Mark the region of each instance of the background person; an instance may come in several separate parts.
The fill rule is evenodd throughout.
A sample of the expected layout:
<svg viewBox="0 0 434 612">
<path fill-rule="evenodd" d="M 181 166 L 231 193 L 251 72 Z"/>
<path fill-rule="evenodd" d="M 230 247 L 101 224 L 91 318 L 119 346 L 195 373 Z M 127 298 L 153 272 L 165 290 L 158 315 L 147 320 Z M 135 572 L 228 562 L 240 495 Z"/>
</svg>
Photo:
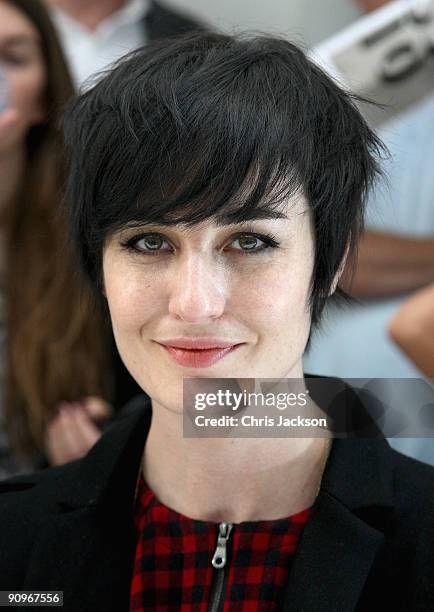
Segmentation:
<svg viewBox="0 0 434 612">
<path fill-rule="evenodd" d="M 47 461 L 57 464 L 82 456 L 102 434 L 95 421 L 107 419 L 111 412 L 110 406 L 101 398 L 112 399 L 112 380 L 109 343 L 109 330 L 94 307 L 87 281 L 77 274 L 74 259 L 67 244 L 65 220 L 58 214 L 64 178 L 63 140 L 58 125 L 61 110 L 74 91 L 55 31 L 44 7 L 38 0 L 0 0 L 0 64 L 6 77 L 7 107 L 0 115 L 0 338 L 0 406 L 1 418 L 0 441 L 0 478 L 46 465 Z"/>
<path fill-rule="evenodd" d="M 430 146 L 434 138 L 433 99 L 426 99 L 394 124 L 387 126 L 384 131 L 389 139 L 394 158 L 390 178 L 392 191 L 388 194 L 379 192 L 371 201 L 367 227 L 359 243 L 357 264 L 353 277 L 349 274 L 340 282 L 355 298 L 368 299 L 400 296 L 420 288 L 434 281 L 434 225 L 426 222 L 434 217 L 433 185 L 430 181 L 429 167 L 434 155 L 434 146 Z M 386 4 L 391 0 L 357 0 L 357 4 L 369 12 Z"/>
<path fill-rule="evenodd" d="M 327 310 L 322 323 L 322 329 L 315 334 L 304 360 L 306 371 L 349 378 L 383 379 L 383 396 L 390 404 L 405 410 L 405 405 L 400 406 L 400 395 L 392 379 L 417 378 L 423 374 L 416 365 L 391 339 L 388 332 L 389 322 L 404 301 L 416 290 L 434 282 L 434 175 L 432 168 L 434 161 L 434 93 L 381 128 L 380 135 L 391 153 L 391 159 L 384 160 L 383 167 L 388 180 L 371 193 L 367 209 L 365 231 L 360 239 L 355 269 L 345 271 L 341 281 L 341 287 L 361 302 L 339 311 L 332 307 Z M 389 438 L 392 447 L 434 465 L 434 441 L 429 438 Z M 369 10 L 371 3 L 360 0 L 359 4 Z"/>
<path fill-rule="evenodd" d="M 165 38 L 203 27 L 198 21 L 162 3 L 152 0 L 45 0 L 50 8 L 65 50 L 72 72 L 76 86 L 80 86 L 92 75 L 96 74 L 129 51 L 157 38 Z"/>
</svg>

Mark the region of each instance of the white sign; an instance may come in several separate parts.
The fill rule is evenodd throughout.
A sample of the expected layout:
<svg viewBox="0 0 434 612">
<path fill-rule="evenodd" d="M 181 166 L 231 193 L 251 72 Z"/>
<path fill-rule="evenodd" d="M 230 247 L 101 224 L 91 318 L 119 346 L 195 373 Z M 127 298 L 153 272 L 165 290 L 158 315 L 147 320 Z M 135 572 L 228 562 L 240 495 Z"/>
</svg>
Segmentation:
<svg viewBox="0 0 434 612">
<path fill-rule="evenodd" d="M 344 88 L 385 106 L 378 108 L 363 104 L 361 108 L 370 123 L 377 127 L 434 92 L 434 0 L 396 0 L 363 17 L 355 23 L 313 49 L 311 58 L 334 77 Z"/>
</svg>

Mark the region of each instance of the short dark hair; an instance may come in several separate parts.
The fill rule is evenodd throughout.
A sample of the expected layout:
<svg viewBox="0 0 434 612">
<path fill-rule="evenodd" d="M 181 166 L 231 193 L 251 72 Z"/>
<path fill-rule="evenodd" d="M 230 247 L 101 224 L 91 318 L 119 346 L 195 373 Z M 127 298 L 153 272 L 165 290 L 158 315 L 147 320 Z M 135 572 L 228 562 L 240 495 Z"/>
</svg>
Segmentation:
<svg viewBox="0 0 434 612">
<path fill-rule="evenodd" d="M 127 55 L 90 90 L 82 94 L 67 111 L 64 123 L 70 162 L 67 196 L 72 240 L 78 248 L 81 261 L 96 287 L 100 289 L 103 245 L 108 235 L 125 226 L 142 222 L 164 224 L 184 223 L 188 226 L 212 218 L 217 222 L 232 223 L 277 213 L 280 204 L 301 189 L 311 208 L 315 234 L 315 258 L 310 297 L 312 324 L 317 324 L 347 246 L 352 251 L 361 233 L 367 191 L 378 174 L 383 145 L 362 117 L 356 105 L 357 97 L 344 91 L 295 45 L 277 37 L 202 33 L 154 42 Z M 345 295 L 338 289 L 336 297 Z"/>
</svg>

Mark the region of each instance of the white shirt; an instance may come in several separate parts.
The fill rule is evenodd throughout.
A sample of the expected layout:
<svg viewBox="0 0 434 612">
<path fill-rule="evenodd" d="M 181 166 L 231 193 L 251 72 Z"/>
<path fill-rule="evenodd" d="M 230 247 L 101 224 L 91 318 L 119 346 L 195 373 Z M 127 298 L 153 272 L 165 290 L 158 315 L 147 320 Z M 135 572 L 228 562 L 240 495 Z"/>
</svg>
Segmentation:
<svg viewBox="0 0 434 612">
<path fill-rule="evenodd" d="M 55 5 L 51 9 L 51 13 L 59 34 L 71 71 L 76 87 L 82 87 L 86 80 L 106 68 L 113 62 L 128 52 L 144 44 L 146 39 L 142 21 L 149 8 L 149 0 L 128 0 L 123 7 L 102 21 L 95 30 L 90 30 L 79 23 Z M 92 83 L 92 77 L 84 88 L 89 87 Z"/>
</svg>

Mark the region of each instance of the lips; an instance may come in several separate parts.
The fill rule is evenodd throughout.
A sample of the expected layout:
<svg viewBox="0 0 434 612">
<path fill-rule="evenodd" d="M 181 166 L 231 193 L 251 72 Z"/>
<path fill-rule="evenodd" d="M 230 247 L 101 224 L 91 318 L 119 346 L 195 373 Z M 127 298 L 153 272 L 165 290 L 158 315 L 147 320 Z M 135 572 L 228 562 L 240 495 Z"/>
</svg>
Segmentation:
<svg viewBox="0 0 434 612">
<path fill-rule="evenodd" d="M 158 343 L 167 346 L 184 349 L 204 349 L 225 348 L 233 346 L 238 342 L 220 340 L 216 338 L 186 338 L 180 338 L 158 341 Z"/>
<path fill-rule="evenodd" d="M 231 345 L 224 347 L 202 348 L 182 348 L 169 345 L 160 344 L 168 353 L 173 358 L 176 363 L 185 367 L 202 368 L 209 367 L 221 359 L 241 346 L 241 344 Z"/>
</svg>

